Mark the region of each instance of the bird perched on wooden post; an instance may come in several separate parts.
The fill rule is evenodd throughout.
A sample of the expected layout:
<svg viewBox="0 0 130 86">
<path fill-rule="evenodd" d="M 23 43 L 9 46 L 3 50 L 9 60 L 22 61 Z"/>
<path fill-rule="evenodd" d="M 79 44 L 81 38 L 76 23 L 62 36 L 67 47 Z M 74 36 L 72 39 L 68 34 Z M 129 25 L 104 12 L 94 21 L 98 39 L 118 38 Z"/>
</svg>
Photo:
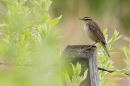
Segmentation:
<svg viewBox="0 0 130 86">
<path fill-rule="evenodd" d="M 109 57 L 110 57 L 110 56 L 106 47 L 107 44 L 106 43 L 105 37 L 104 37 L 103 33 L 97 23 L 90 17 L 83 17 L 85 18 L 80 18 L 78 19 L 83 20 L 84 28 L 85 31 L 88 36 L 91 40 L 95 42 L 93 45 L 97 44 L 95 43 L 100 43 L 103 47 Z"/>
</svg>

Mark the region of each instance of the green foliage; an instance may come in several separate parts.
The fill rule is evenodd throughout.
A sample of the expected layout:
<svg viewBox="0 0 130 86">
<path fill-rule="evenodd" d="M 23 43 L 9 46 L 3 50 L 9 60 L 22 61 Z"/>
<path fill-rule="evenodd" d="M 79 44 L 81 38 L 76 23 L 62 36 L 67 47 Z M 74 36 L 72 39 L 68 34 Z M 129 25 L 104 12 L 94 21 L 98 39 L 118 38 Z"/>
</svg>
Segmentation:
<svg viewBox="0 0 130 86">
<path fill-rule="evenodd" d="M 119 72 L 120 71 L 113 67 L 113 63 L 108 57 L 106 53 L 100 44 L 97 44 L 97 47 L 98 51 L 97 49 L 98 55 L 98 67 L 103 68 L 107 70 L 112 70 L 113 68 L 115 72 L 111 74 L 107 72 L 101 71 L 97 72 L 99 73 L 100 86 L 104 86 L 106 79 L 111 76 L 118 74 L 117 73 L 116 71 L 118 71 L 118 72 L 119 74 Z M 108 41 L 107 29 L 106 29 L 102 32 L 104 33 L 107 44 L 107 48 L 110 55 L 110 56 L 116 53 L 117 52 L 111 52 L 113 48 L 112 49 L 112 44 L 122 36 L 118 34 L 120 33 L 115 30 L 113 35 Z"/>
<path fill-rule="evenodd" d="M 2 62 L 4 66 L 0 68 L 2 70 L 0 73 L 1 78 L 0 76 L 1 81 L 0 84 L 3 86 L 15 86 L 13 85 L 20 86 L 61 86 L 60 76 L 59 71 L 59 66 L 55 65 L 60 63 L 59 62 L 60 52 L 57 45 L 59 38 L 57 34 L 57 30 L 51 28 L 58 23 L 62 16 L 59 17 L 51 20 L 49 14 L 48 15 L 48 10 L 52 2 L 51 0 L 31 0 L 33 7 L 34 8 L 30 8 L 24 5 L 24 3 L 28 0 L 2 0 L 6 2 L 7 2 L 8 10 L 7 14 L 8 22 L 5 23 L 0 25 L 1 26 L 6 26 L 6 28 L 3 32 L 5 36 L 3 44 L 0 44 L 4 46 L 0 46 L 0 59 L 4 62 Z M 32 19 L 28 19 L 31 15 Z M 6 69 L 5 69 L 7 64 L 7 66 L 10 66 Z"/>
<path fill-rule="evenodd" d="M 110 55 L 112 55 L 118 52 L 111 52 L 113 48 L 112 45 L 113 43 L 121 37 L 121 34 L 119 37 L 119 31 L 118 33 L 115 29 L 113 36 L 108 40 L 107 30 L 106 28 L 103 32 L 107 43 L 107 48 Z M 99 61 L 102 63 L 107 63 L 104 61 L 108 61 L 107 65 L 111 64 L 114 62 L 111 63 L 111 60 L 109 63 L 108 57 L 104 50 L 100 44 L 97 44 L 98 49 L 97 47 L 98 51 L 97 49 L 98 53 Z M 103 67 L 102 65 L 101 67 Z M 106 67 L 107 67 L 107 66 L 106 65 Z"/>
<path fill-rule="evenodd" d="M 87 78 L 87 70 L 85 71 L 83 76 L 80 76 L 81 70 L 81 64 L 77 63 L 76 67 L 72 64 L 71 63 L 73 71 L 72 79 L 71 80 L 67 72 L 64 72 L 63 74 L 65 78 L 67 86 L 79 86 L 82 81 L 85 80 L 86 76 Z"/>
<path fill-rule="evenodd" d="M 126 37 L 124 37 L 125 40 L 129 42 L 129 47 L 127 47 L 123 48 L 123 49 L 126 59 L 124 59 L 124 63 L 125 62 L 127 66 L 125 70 L 124 68 L 124 73 L 130 74 L 130 38 Z M 129 81 L 129 86 L 130 84 L 130 76 L 128 77 Z"/>
</svg>

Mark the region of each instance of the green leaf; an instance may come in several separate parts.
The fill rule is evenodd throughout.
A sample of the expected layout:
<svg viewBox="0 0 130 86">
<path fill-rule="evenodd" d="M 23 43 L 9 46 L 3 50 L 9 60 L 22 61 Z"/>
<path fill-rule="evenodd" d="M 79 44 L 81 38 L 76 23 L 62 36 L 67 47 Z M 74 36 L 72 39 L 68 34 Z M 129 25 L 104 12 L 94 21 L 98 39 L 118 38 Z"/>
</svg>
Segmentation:
<svg viewBox="0 0 130 86">
<path fill-rule="evenodd" d="M 4 39 L 4 41 L 8 44 L 10 44 L 8 39 Z"/>
<path fill-rule="evenodd" d="M 54 19 L 49 22 L 50 26 L 56 25 L 62 17 L 62 15 L 60 16 L 59 17 Z"/>
<path fill-rule="evenodd" d="M 113 44 L 115 40 L 119 39 L 121 36 L 121 35 L 118 37 L 119 32 L 118 32 L 115 30 L 113 35 L 111 39 L 110 40 L 110 44 Z"/>
<path fill-rule="evenodd" d="M 28 11 L 25 15 L 26 18 L 29 14 L 30 14 L 32 10 Z"/>
<path fill-rule="evenodd" d="M 41 10 L 40 7 L 40 3 L 39 3 L 36 1 L 32 1 L 30 2 L 34 5 L 36 9 Z"/>
<path fill-rule="evenodd" d="M 28 40 L 26 39 L 28 38 L 30 34 L 30 30 L 26 30 L 25 33 L 24 40 Z"/>
<path fill-rule="evenodd" d="M 44 19 L 41 21 L 44 23 L 48 21 L 50 21 L 50 17 L 48 13 L 44 14 L 44 18 L 43 16 Z"/>
<path fill-rule="evenodd" d="M 11 34 L 4 30 L 2 30 L 3 33 L 7 35 L 10 35 L 11 37 Z"/>
<path fill-rule="evenodd" d="M 14 14 L 17 12 L 16 8 L 13 6 L 9 4 L 7 4 L 9 10 L 13 12 L 16 12 Z"/>
<path fill-rule="evenodd" d="M 8 3 L 12 2 L 10 1 L 12 0 L 1 0 L 7 2 Z"/>
<path fill-rule="evenodd" d="M 35 17 L 36 15 L 37 20 L 39 20 L 43 17 L 42 16 L 36 8 L 33 9 L 33 10 Z"/>
<path fill-rule="evenodd" d="M 0 27 L 6 26 L 6 24 L 0 24 Z"/>
<path fill-rule="evenodd" d="M 77 67 L 77 74 L 75 75 L 79 75 L 81 71 L 81 65 L 78 61 L 77 65 L 76 69 Z"/>
<path fill-rule="evenodd" d="M 83 78 L 83 80 L 85 80 L 87 76 L 88 71 L 87 69 L 84 73 Z"/>
<path fill-rule="evenodd" d="M 47 6 L 46 6 L 45 10 L 48 11 L 50 6 L 52 2 L 53 1 L 48 0 L 47 2 Z"/>
<path fill-rule="evenodd" d="M 76 73 L 76 71 L 74 65 L 71 63 L 70 63 L 72 67 L 73 73 L 74 76 Z"/>
<path fill-rule="evenodd" d="M 121 35 L 119 36 L 114 40 L 117 40 L 121 38 L 123 36 Z"/>
<path fill-rule="evenodd" d="M 105 28 L 103 32 L 105 36 L 107 32 L 107 28 L 106 29 Z"/>
<path fill-rule="evenodd" d="M 24 3 L 28 1 L 29 0 L 20 0 L 20 3 L 19 4 L 23 5 Z"/>
<path fill-rule="evenodd" d="M 124 40 L 128 41 L 129 42 L 130 42 L 130 38 L 128 37 L 124 37 Z"/>
<path fill-rule="evenodd" d="M 126 48 L 123 49 L 126 59 L 130 62 L 130 58 L 126 52 Z"/>
<path fill-rule="evenodd" d="M 63 73 L 67 86 L 72 86 L 72 83 L 67 72 Z"/>
</svg>

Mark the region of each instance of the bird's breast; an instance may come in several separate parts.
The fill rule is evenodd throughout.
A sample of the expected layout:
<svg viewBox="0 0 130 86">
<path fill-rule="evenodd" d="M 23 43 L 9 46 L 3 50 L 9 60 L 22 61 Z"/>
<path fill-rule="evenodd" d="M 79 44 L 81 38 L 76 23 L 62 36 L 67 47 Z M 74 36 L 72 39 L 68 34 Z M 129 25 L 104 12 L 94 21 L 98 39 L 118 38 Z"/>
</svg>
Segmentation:
<svg viewBox="0 0 130 86">
<path fill-rule="evenodd" d="M 96 42 L 100 41 L 98 39 L 94 34 L 94 32 L 93 34 L 91 30 L 90 30 L 88 25 L 86 24 L 84 24 L 84 29 L 86 33 L 88 36 L 92 41 Z"/>
</svg>

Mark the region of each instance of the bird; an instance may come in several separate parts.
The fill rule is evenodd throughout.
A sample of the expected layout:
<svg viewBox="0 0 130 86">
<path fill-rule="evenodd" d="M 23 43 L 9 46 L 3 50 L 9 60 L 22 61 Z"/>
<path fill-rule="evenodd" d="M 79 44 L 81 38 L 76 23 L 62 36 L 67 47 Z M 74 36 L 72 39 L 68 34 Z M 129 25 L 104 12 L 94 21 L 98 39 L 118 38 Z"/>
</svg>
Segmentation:
<svg viewBox="0 0 130 86">
<path fill-rule="evenodd" d="M 94 19 L 90 17 L 84 17 L 82 18 L 78 18 L 83 21 L 84 29 L 89 38 L 93 41 L 94 41 L 94 44 L 93 45 L 97 44 L 95 43 L 100 43 L 101 44 L 103 48 L 106 52 L 109 58 L 110 56 L 107 49 L 106 45 L 107 45 L 105 38 L 102 31 L 101 30 L 101 29 Z"/>
</svg>

